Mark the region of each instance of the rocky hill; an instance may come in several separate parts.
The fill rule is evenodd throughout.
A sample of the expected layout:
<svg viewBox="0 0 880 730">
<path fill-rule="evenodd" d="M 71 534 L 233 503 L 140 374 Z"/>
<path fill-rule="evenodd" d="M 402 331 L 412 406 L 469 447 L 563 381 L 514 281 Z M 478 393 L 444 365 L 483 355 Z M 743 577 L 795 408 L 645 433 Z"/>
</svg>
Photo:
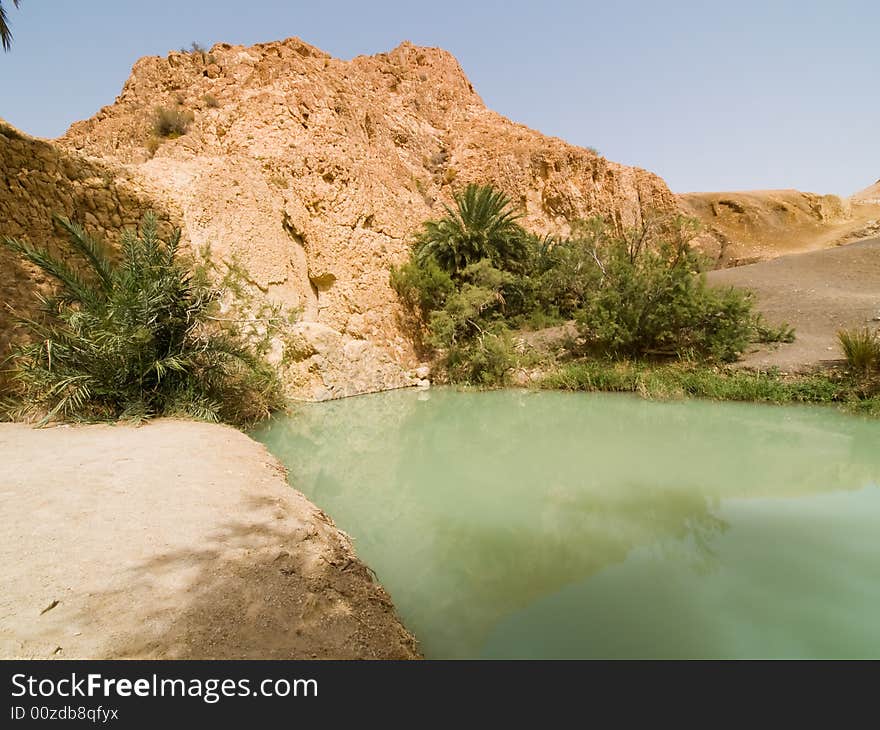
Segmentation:
<svg viewBox="0 0 880 730">
<path fill-rule="evenodd" d="M 850 200 L 834 195 L 822 195 L 790 189 L 681 194 L 677 196 L 682 211 L 701 220 L 704 226 L 704 234 L 699 241 L 704 251 L 715 259 L 719 268 L 751 263 L 791 253 L 827 248 L 840 242 L 867 223 L 869 217 L 878 213 L 873 209 L 855 207 Z"/>
<path fill-rule="evenodd" d="M 53 144 L 16 135 L 17 152 L 0 169 L 0 210 L 19 212 L 0 221 L 0 234 L 46 236 L 46 211 L 58 209 L 103 232 L 134 221 L 135 211 L 148 205 L 182 228 L 185 239 L 197 252 L 209 245 L 214 256 L 239 262 L 263 297 L 299 309 L 297 361 L 288 374 L 291 393 L 307 398 L 326 398 L 411 384 L 417 363 L 410 341 L 398 323 L 399 306 L 388 282 L 388 267 L 405 259 L 412 234 L 424 220 L 441 213 L 455 188 L 470 182 L 493 183 L 508 192 L 523 210 L 526 224 L 538 232 L 564 232 L 572 220 L 598 213 L 621 223 L 636 223 L 648 209 L 675 210 L 677 201 L 659 176 L 611 162 L 594 153 L 518 125 L 486 108 L 454 57 L 442 50 L 403 44 L 389 53 L 343 61 L 295 39 L 247 47 L 218 44 L 209 50 L 139 59 L 116 102 L 74 126 Z M 187 122 L 186 132 L 174 138 L 154 133 L 159 109 Z M 43 177 L 37 183 L 31 176 L 36 168 Z"/>
</svg>

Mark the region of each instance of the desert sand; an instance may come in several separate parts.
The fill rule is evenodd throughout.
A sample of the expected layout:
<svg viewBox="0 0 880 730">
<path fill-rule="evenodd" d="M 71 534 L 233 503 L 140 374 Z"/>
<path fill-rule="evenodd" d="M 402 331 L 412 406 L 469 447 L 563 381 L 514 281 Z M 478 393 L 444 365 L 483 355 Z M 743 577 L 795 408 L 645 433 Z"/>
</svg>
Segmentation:
<svg viewBox="0 0 880 730">
<path fill-rule="evenodd" d="M 0 658 L 375 658 L 402 659 L 419 657 L 416 642 L 397 619 L 388 595 L 354 554 L 350 540 L 317 508 L 287 484 L 283 467 L 260 445 L 229 426 L 161 419 L 140 427 L 98 425 L 37 429 L 24 424 L 0 424 L 0 574 Z"/>
<path fill-rule="evenodd" d="M 836 336 L 839 329 L 868 326 L 875 328 L 880 317 L 880 239 L 875 238 L 833 248 L 783 256 L 765 262 L 710 272 L 709 281 L 714 285 L 730 285 L 747 288 L 754 292 L 757 307 L 772 324 L 787 323 L 795 328 L 796 339 L 793 343 L 758 347 L 747 353 L 738 365 L 750 368 L 763 369 L 777 367 L 786 372 L 801 372 L 839 363 L 842 357 Z"/>
</svg>

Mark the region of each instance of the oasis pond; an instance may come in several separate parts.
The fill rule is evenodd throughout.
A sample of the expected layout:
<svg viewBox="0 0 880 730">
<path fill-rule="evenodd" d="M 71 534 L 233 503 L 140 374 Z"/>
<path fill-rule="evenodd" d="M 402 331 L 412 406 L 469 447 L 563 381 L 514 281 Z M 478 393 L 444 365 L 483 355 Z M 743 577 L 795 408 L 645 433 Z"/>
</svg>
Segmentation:
<svg viewBox="0 0 880 730">
<path fill-rule="evenodd" d="M 651 402 L 627 395 L 520 391 L 463 392 L 438 387 L 428 391 L 403 390 L 297 407 L 293 415 L 275 418 L 253 432 L 290 469 L 290 481 L 352 537 L 359 556 L 374 570 L 427 658 L 641 658 L 880 657 L 880 423 L 823 407 L 770 406 L 702 401 Z"/>
</svg>

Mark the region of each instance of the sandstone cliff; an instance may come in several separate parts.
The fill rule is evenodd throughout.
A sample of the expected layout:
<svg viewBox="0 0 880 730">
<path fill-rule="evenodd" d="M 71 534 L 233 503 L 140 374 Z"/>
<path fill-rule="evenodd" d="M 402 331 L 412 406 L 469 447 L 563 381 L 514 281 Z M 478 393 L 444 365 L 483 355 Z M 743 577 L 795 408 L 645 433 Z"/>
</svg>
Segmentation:
<svg viewBox="0 0 880 730">
<path fill-rule="evenodd" d="M 629 225 L 651 209 L 674 210 L 677 201 L 660 178 L 645 171 L 612 163 L 595 154 L 512 122 L 486 108 L 455 59 L 443 50 L 403 44 L 390 53 L 342 61 L 296 39 L 247 47 L 218 44 L 208 52 L 178 53 L 138 60 L 117 101 L 91 119 L 73 125 L 54 147 L 45 143 L 46 153 L 102 169 L 106 182 L 93 188 L 95 197 L 115 199 L 114 189 L 129 189 L 177 222 L 195 251 L 209 244 L 214 255 L 239 261 L 266 298 L 300 309 L 295 362 L 287 375 L 292 393 L 308 398 L 326 398 L 410 384 L 417 362 L 409 340 L 398 324 L 398 305 L 388 282 L 388 267 L 405 259 L 412 234 L 425 219 L 438 215 L 456 187 L 470 182 L 493 183 L 508 192 L 521 207 L 527 225 L 538 232 L 565 232 L 571 220 L 596 214 Z M 56 207 L 54 187 L 70 185 L 63 171 L 37 191 L 0 190 L 8 208 L 33 199 L 10 232 L 43 235 L 44 208 Z M 151 130 L 159 107 L 193 116 L 187 132 L 176 139 L 158 139 Z M 101 230 L 132 219 L 126 203 L 125 214 L 102 203 L 86 210 L 85 222 Z M 27 161 L 4 166 L 5 182 L 27 176 Z M 0 236 L 9 231 L 0 220 Z"/>
</svg>

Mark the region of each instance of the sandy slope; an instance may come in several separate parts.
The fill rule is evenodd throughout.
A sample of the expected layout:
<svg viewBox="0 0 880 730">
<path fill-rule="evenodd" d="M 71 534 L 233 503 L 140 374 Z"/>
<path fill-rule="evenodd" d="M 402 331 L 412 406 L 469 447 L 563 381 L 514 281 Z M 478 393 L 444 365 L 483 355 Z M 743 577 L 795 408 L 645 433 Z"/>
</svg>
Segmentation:
<svg viewBox="0 0 880 730">
<path fill-rule="evenodd" d="M 880 179 L 877 182 L 852 196 L 852 201 L 855 203 L 865 205 L 880 205 Z"/>
<path fill-rule="evenodd" d="M 707 193 L 690 193 L 677 196 L 679 204 L 684 212 L 701 220 L 705 232 L 698 241 L 704 252 L 716 259 L 719 268 L 768 260 L 783 255 L 830 248 L 842 243 L 873 236 L 880 230 L 880 204 L 867 200 L 845 200 L 833 195 L 820 195 L 793 190 L 755 190 L 751 191 Z"/>
<path fill-rule="evenodd" d="M 287 484 L 282 468 L 261 446 L 233 428 L 164 419 L 139 428 L 116 426 L 63 427 L 37 430 L 21 424 L 0 424 L 0 521 L 0 653 L 1 657 L 300 658 L 416 658 L 416 643 L 398 621 L 387 595 L 353 553 L 348 538 L 321 512 Z"/>
<path fill-rule="evenodd" d="M 877 326 L 875 318 L 880 316 L 880 237 L 830 249 L 782 256 L 771 261 L 711 272 L 708 279 L 712 284 L 744 287 L 755 291 L 758 308 L 773 323 L 787 322 L 796 328 L 795 343 L 760 348 L 746 355 L 742 365 L 763 368 L 776 366 L 786 371 L 804 371 L 839 360 L 842 356 L 837 341 L 836 332 L 843 327 Z"/>
</svg>

